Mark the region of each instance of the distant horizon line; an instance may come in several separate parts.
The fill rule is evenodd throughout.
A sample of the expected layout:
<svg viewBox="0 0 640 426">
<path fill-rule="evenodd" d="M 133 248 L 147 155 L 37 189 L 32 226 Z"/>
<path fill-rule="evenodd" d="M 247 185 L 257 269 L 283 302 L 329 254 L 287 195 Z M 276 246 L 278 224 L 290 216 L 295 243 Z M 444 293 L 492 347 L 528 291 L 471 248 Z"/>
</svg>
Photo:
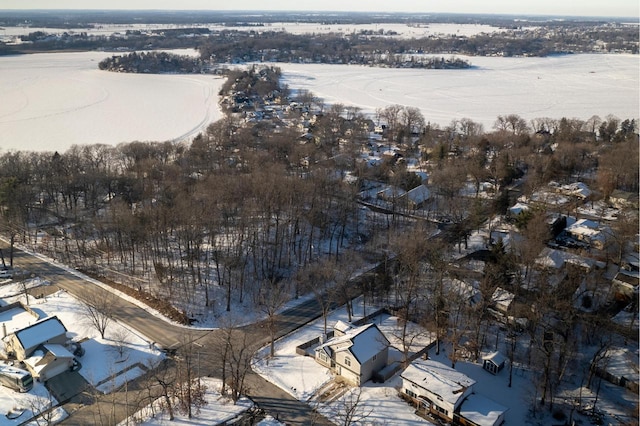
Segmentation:
<svg viewBox="0 0 640 426">
<path fill-rule="evenodd" d="M 559 14 L 529 13 L 508 13 L 486 12 L 430 12 L 400 11 L 366 11 L 312 10 L 301 10 L 285 9 L 281 10 L 255 9 L 222 10 L 216 9 L 112 9 L 107 8 L 73 9 L 43 8 L 37 9 L 20 9 L 16 8 L 8 9 L 4 9 L 0 8 L 0 13 L 9 12 L 94 12 L 146 12 L 150 13 L 159 12 L 196 12 L 219 13 L 271 13 L 298 14 L 302 13 L 323 15 L 342 14 L 379 15 L 379 14 L 394 15 L 445 15 L 468 16 L 524 17 L 565 18 L 584 18 L 593 19 L 600 18 L 633 19 L 640 25 L 640 16 L 618 15 L 581 15 Z"/>
</svg>

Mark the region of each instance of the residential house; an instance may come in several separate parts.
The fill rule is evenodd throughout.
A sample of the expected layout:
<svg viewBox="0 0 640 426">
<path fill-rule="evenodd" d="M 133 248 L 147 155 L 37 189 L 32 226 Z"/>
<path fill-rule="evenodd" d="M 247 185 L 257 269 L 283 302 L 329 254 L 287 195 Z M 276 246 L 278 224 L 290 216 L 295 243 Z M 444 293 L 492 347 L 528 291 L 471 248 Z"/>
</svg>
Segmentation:
<svg viewBox="0 0 640 426">
<path fill-rule="evenodd" d="M 587 219 L 581 219 L 566 228 L 566 231 L 568 235 L 593 247 L 600 250 L 604 248 L 606 242 L 606 238 L 610 230 L 605 227 L 601 227 L 597 222 Z"/>
<path fill-rule="evenodd" d="M 512 293 L 499 287 L 497 287 L 493 294 L 491 298 L 492 305 L 500 314 L 507 315 L 516 296 Z"/>
<path fill-rule="evenodd" d="M 467 376 L 441 363 L 431 360 L 416 360 L 409 365 L 400 376 L 402 380 L 402 393 L 409 397 L 417 406 L 418 410 L 438 417 L 449 422 L 453 421 L 454 415 L 458 410 L 465 398 L 471 394 L 475 381 Z"/>
<path fill-rule="evenodd" d="M 358 327 L 348 327 L 344 322 L 339 322 L 334 330 L 334 337 L 315 348 L 315 360 L 322 365 L 332 370 L 338 376 L 350 384 L 358 386 L 371 379 L 373 374 L 387 366 L 389 341 L 375 324 L 368 324 Z"/>
<path fill-rule="evenodd" d="M 586 184 L 582 182 L 577 182 L 573 183 L 559 186 L 557 189 L 560 193 L 578 198 L 583 200 L 591 196 L 592 192 Z"/>
<path fill-rule="evenodd" d="M 60 320 L 55 316 L 51 316 L 38 321 L 27 327 L 9 334 L 4 338 L 5 348 L 6 352 L 14 357 L 19 361 L 26 359 L 41 345 L 46 344 L 54 344 L 63 345 L 68 342 L 67 330 Z"/>
<path fill-rule="evenodd" d="M 476 382 L 464 374 L 439 362 L 431 360 L 416 360 L 406 368 L 401 375 L 402 383 L 401 393 L 412 401 L 418 407 L 418 412 L 437 417 L 446 422 L 451 422 L 455 424 L 473 426 L 498 426 L 504 422 L 504 415 L 507 409 L 499 404 L 483 396 L 473 393 L 473 386 Z"/>
<path fill-rule="evenodd" d="M 616 274 L 612 281 L 615 296 L 620 299 L 632 299 L 638 297 L 638 290 L 640 282 L 640 278 L 637 274 L 633 275 L 625 273 L 621 271 Z"/>
<path fill-rule="evenodd" d="M 43 382 L 57 375 L 70 370 L 74 364 L 74 355 L 62 345 L 58 344 L 46 344 L 38 347 L 29 357 L 24 359 L 23 362 L 33 377 L 39 381 Z"/>
<path fill-rule="evenodd" d="M 609 201 L 612 206 L 619 209 L 626 208 L 638 208 L 639 202 L 639 194 L 637 193 L 618 190 L 614 190 L 609 197 Z"/>
<path fill-rule="evenodd" d="M 422 184 L 408 191 L 405 196 L 407 203 L 407 207 L 411 209 L 419 209 L 423 207 L 427 202 L 430 198 L 430 190 L 424 185 Z"/>
</svg>

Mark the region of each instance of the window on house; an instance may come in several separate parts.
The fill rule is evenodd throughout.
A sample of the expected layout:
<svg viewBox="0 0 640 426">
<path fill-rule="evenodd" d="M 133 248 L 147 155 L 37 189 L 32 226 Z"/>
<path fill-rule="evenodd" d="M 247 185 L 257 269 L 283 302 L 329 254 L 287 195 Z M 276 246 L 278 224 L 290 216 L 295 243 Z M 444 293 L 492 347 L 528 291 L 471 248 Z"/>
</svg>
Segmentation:
<svg viewBox="0 0 640 426">
<path fill-rule="evenodd" d="M 372 358 L 373 361 L 375 361 L 377 357 L 377 355 L 374 355 Z"/>
<path fill-rule="evenodd" d="M 409 396 L 413 398 L 417 398 L 417 394 L 414 392 L 408 389 L 405 389 L 405 393 Z"/>
<path fill-rule="evenodd" d="M 448 415 L 448 411 L 436 405 L 435 404 L 435 409 L 439 412 L 443 413 L 444 415 Z"/>
<path fill-rule="evenodd" d="M 346 366 L 351 366 L 351 361 L 349 357 L 345 357 L 344 362 Z"/>
</svg>

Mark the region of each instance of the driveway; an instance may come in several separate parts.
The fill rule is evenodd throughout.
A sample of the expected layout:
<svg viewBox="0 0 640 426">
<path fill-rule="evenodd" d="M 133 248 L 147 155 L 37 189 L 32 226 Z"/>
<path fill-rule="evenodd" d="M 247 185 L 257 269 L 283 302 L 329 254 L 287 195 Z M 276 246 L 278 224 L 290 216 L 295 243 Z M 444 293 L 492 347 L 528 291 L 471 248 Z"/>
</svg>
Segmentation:
<svg viewBox="0 0 640 426">
<path fill-rule="evenodd" d="M 138 408 L 129 406 L 132 389 L 121 391 L 102 397 L 96 397 L 89 394 L 86 387 L 77 378 L 64 384 L 66 375 L 59 380 L 52 383 L 53 395 L 59 395 L 59 401 L 65 401 L 64 408 L 71 414 L 61 424 L 70 425 L 95 424 L 99 418 L 101 424 L 113 424 L 124 419 L 127 413 Z M 217 331 L 183 327 L 151 314 L 141 307 L 122 298 L 116 298 L 113 315 L 117 321 L 124 323 L 165 348 L 182 346 L 186 341 L 197 341 L 200 348 L 213 354 Z M 246 395 L 267 413 L 287 424 L 296 425 L 332 425 L 327 419 L 317 414 L 305 403 L 299 401 L 251 371 L 247 377 L 248 390 Z M 16 250 L 14 260 L 16 266 L 47 279 L 60 288 L 65 290 L 82 300 L 88 294 L 109 291 L 92 282 L 63 268 L 22 251 Z M 288 310 L 279 315 L 277 319 L 278 331 L 276 336 L 283 336 L 319 316 L 321 311 L 316 301 L 312 299 Z M 268 343 L 266 328 L 253 325 L 242 328 L 245 332 L 250 333 L 256 346 Z M 218 378 L 220 369 L 215 362 L 208 363 L 202 362 L 201 374 Z M 265 335 L 256 336 L 256 330 L 265 330 Z"/>
</svg>

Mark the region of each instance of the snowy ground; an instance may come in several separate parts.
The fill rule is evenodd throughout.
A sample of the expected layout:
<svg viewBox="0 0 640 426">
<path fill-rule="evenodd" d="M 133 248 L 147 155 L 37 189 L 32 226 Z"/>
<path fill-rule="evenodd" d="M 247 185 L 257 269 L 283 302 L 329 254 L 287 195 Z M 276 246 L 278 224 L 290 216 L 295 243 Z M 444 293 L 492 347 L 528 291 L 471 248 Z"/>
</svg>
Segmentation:
<svg viewBox="0 0 640 426">
<path fill-rule="evenodd" d="M 466 70 L 421 70 L 373 68 L 361 66 L 329 65 L 277 64 L 283 71 L 284 80 L 292 89 L 307 89 L 329 104 L 338 103 L 360 107 L 364 112 L 374 113 L 376 109 L 395 104 L 418 108 L 428 122 L 446 126 L 454 119 L 469 118 L 484 125 L 486 131 L 491 129 L 498 115 L 517 114 L 527 120 L 542 117 L 587 119 L 594 115 L 606 117 L 609 113 L 624 119 L 640 117 L 640 96 L 637 55 L 625 55 L 579 54 L 538 58 L 460 57 L 470 61 L 474 67 Z"/>
<path fill-rule="evenodd" d="M 528 120 L 541 117 L 587 119 L 596 114 L 602 117 L 612 114 L 622 119 L 639 117 L 640 88 L 637 57 L 633 55 L 583 54 L 536 58 L 464 57 L 472 62 L 475 68 L 464 70 L 422 70 L 388 69 L 342 65 L 277 64 L 283 71 L 284 82 L 294 89 L 308 89 L 326 102 L 357 106 L 372 115 L 376 109 L 396 104 L 418 108 L 429 123 L 446 126 L 454 119 L 468 118 L 481 123 L 490 131 L 498 115 L 515 113 Z M 64 150 L 75 144 L 104 143 L 113 145 L 134 140 L 167 140 L 186 139 L 221 117 L 217 102 L 222 79 L 201 75 L 157 75 L 102 72 L 97 69 L 97 63 L 110 54 L 105 52 L 52 53 L 2 57 L 0 61 L 0 92 L 4 101 L 0 104 L 0 149 Z"/>
<path fill-rule="evenodd" d="M 219 392 L 221 384 L 221 380 L 210 378 L 203 378 L 201 382 L 206 388 L 204 397 L 206 404 L 200 408 L 198 412 L 193 412 L 193 416 L 190 420 L 187 415 L 176 411 L 174 420 L 169 420 L 169 416 L 167 412 L 163 411 L 161 407 L 162 400 L 156 400 L 156 406 L 154 410 L 149 406 L 143 409 L 130 418 L 120 423 L 119 426 L 122 426 L 134 424 L 143 426 L 166 425 L 170 424 L 178 426 L 201 425 L 205 424 L 210 425 L 219 424 L 234 419 L 254 405 L 248 398 L 242 398 L 234 405 L 230 399 L 221 396 Z M 275 425 L 275 423 L 264 423 L 263 426 L 270 425 Z"/>
<path fill-rule="evenodd" d="M 208 75 L 160 75 L 116 73 L 98 70 L 98 62 L 111 54 L 104 52 L 83 52 L 79 53 L 49 53 L 1 57 L 0 62 L 0 91 L 3 100 L 0 104 L 0 148 L 40 151 L 64 151 L 74 144 L 101 143 L 115 145 L 121 142 L 181 140 L 194 136 L 212 122 L 222 117 L 218 104 L 218 93 L 224 79 Z"/>
<path fill-rule="evenodd" d="M 314 393 L 324 384 L 331 380 L 332 376 L 329 370 L 316 363 L 311 357 L 301 356 L 295 353 L 296 346 L 318 337 L 323 331 L 323 322 L 322 318 L 311 323 L 294 333 L 276 342 L 276 357 L 268 359 L 268 348 L 264 348 L 260 353 L 254 367 L 255 371 L 296 398 L 309 403 L 330 419 L 337 420 L 335 414 L 335 404 L 325 405 L 313 400 Z M 429 424 L 414 414 L 414 410 L 398 397 L 395 387 L 400 384 L 397 378 L 382 384 L 376 384 L 369 382 L 363 387 L 361 396 L 363 410 L 372 412 L 367 420 L 379 424 L 389 424 L 389 419 L 393 419 L 393 425 L 409 425 L 419 423 Z M 331 313 L 328 322 L 328 330 L 332 329 L 334 324 L 339 320 L 347 322 L 348 317 L 345 309 L 340 309 Z M 363 306 L 357 303 L 354 307 L 354 319 L 362 318 L 363 314 Z M 398 351 L 392 350 L 389 358 L 398 357 Z M 373 308 L 367 307 L 367 313 L 373 313 Z"/>
<path fill-rule="evenodd" d="M 149 347 L 149 343 L 144 337 L 116 322 L 109 323 L 104 340 L 102 339 L 96 329 L 92 327 L 82 313 L 82 303 L 64 291 L 60 291 L 41 299 L 29 298 L 29 305 L 41 318 L 56 315 L 76 340 L 83 340 L 82 345 L 86 352 L 79 360 L 82 366 L 79 372 L 86 380 L 103 392 L 107 393 L 123 384 L 125 380 L 130 380 L 144 373 L 144 368 L 150 361 L 159 360 L 162 355 L 159 351 Z M 36 382 L 33 389 L 27 393 L 18 393 L 0 385 L 0 414 L 4 414 L 19 407 L 29 409 L 33 407 L 42 409 L 48 401 L 49 396 L 43 384 Z M 0 321 L 6 325 L 8 333 L 17 328 L 22 328 L 36 321 L 34 317 L 17 309 L 13 309 L 0 314 Z M 0 285 L 0 298 L 7 304 L 17 301 L 27 302 L 21 295 L 21 286 L 5 279 Z M 0 425 L 9 424 L 19 424 L 32 416 L 28 411 L 14 421 L 0 415 Z M 30 281 L 30 287 L 47 284 L 36 278 Z M 123 347 L 122 357 L 118 349 L 119 345 Z"/>
<path fill-rule="evenodd" d="M 325 24 L 309 22 L 292 23 L 281 22 L 279 23 L 267 23 L 263 27 L 249 26 L 228 26 L 212 24 L 188 25 L 190 27 L 208 28 L 213 31 L 227 30 L 232 31 L 281 31 L 293 34 L 320 34 L 337 33 L 350 34 L 365 31 L 378 32 L 382 30 L 385 34 L 394 33 L 393 38 L 416 38 L 437 35 L 446 35 L 471 36 L 483 33 L 490 33 L 500 31 L 500 28 L 488 25 L 472 24 L 456 24 L 438 23 L 415 25 L 397 23 L 345 24 Z M 14 40 L 16 36 L 26 35 L 36 31 L 42 31 L 49 34 L 76 33 L 84 32 L 91 35 L 109 36 L 115 33 L 123 33 L 128 30 L 137 31 L 148 31 L 158 29 L 167 29 L 182 28 L 186 25 L 172 24 L 129 24 L 119 25 L 113 24 L 111 25 L 101 25 L 94 28 L 80 28 L 72 30 L 67 29 L 22 27 L 4 27 L 0 36 L 0 40 L 9 42 Z"/>
<path fill-rule="evenodd" d="M 262 350 L 253 366 L 255 371 L 299 400 L 307 402 L 334 422 L 338 420 L 336 413 L 338 404 L 348 398 L 348 393 L 336 403 L 323 404 L 315 400 L 314 393 L 332 378 L 332 374 L 309 357 L 296 355 L 295 347 L 318 336 L 323 332 L 323 320 L 319 319 L 276 342 L 276 357 L 268 358 L 268 347 Z M 512 386 L 508 388 L 508 366 L 495 376 L 482 369 L 481 364 L 461 360 L 456 363 L 456 369 L 476 381 L 474 392 L 490 399 L 509 409 L 505 415 L 505 425 L 544 425 L 561 423 L 553 418 L 547 407 L 538 408 L 535 414 L 529 409 L 535 397 L 531 372 L 518 363 L 514 369 Z M 397 396 L 402 382 L 397 374 L 384 384 L 367 383 L 361 387 L 361 399 L 360 412 L 369 414 L 364 424 L 414 425 L 430 423 L 414 414 L 414 409 Z M 618 424 L 621 419 L 627 419 L 629 410 L 638 396 L 603 380 L 597 407 L 605 412 L 605 424 Z M 579 384 L 568 384 L 557 402 L 561 404 L 578 398 L 581 388 Z M 341 308 L 331 313 L 328 322 L 328 330 L 339 320 L 348 321 L 346 310 Z M 583 407 L 587 407 L 596 399 L 593 391 L 583 386 L 582 391 Z M 450 366 L 450 361 L 447 357 L 447 347 L 437 356 L 433 348 L 429 352 L 430 358 Z M 388 337 L 392 321 L 387 318 L 380 327 Z M 585 425 L 590 424 L 587 417 L 577 412 L 573 416 Z M 363 314 L 361 305 L 356 304 L 354 319 L 362 318 Z M 400 355 L 393 348 L 390 352 L 391 359 Z M 564 414 L 569 415 L 568 406 L 564 404 Z M 504 350 L 504 343 L 501 338 L 499 346 Z M 373 312 L 370 306 L 366 313 Z M 574 378 L 577 383 L 580 378 Z"/>
</svg>

